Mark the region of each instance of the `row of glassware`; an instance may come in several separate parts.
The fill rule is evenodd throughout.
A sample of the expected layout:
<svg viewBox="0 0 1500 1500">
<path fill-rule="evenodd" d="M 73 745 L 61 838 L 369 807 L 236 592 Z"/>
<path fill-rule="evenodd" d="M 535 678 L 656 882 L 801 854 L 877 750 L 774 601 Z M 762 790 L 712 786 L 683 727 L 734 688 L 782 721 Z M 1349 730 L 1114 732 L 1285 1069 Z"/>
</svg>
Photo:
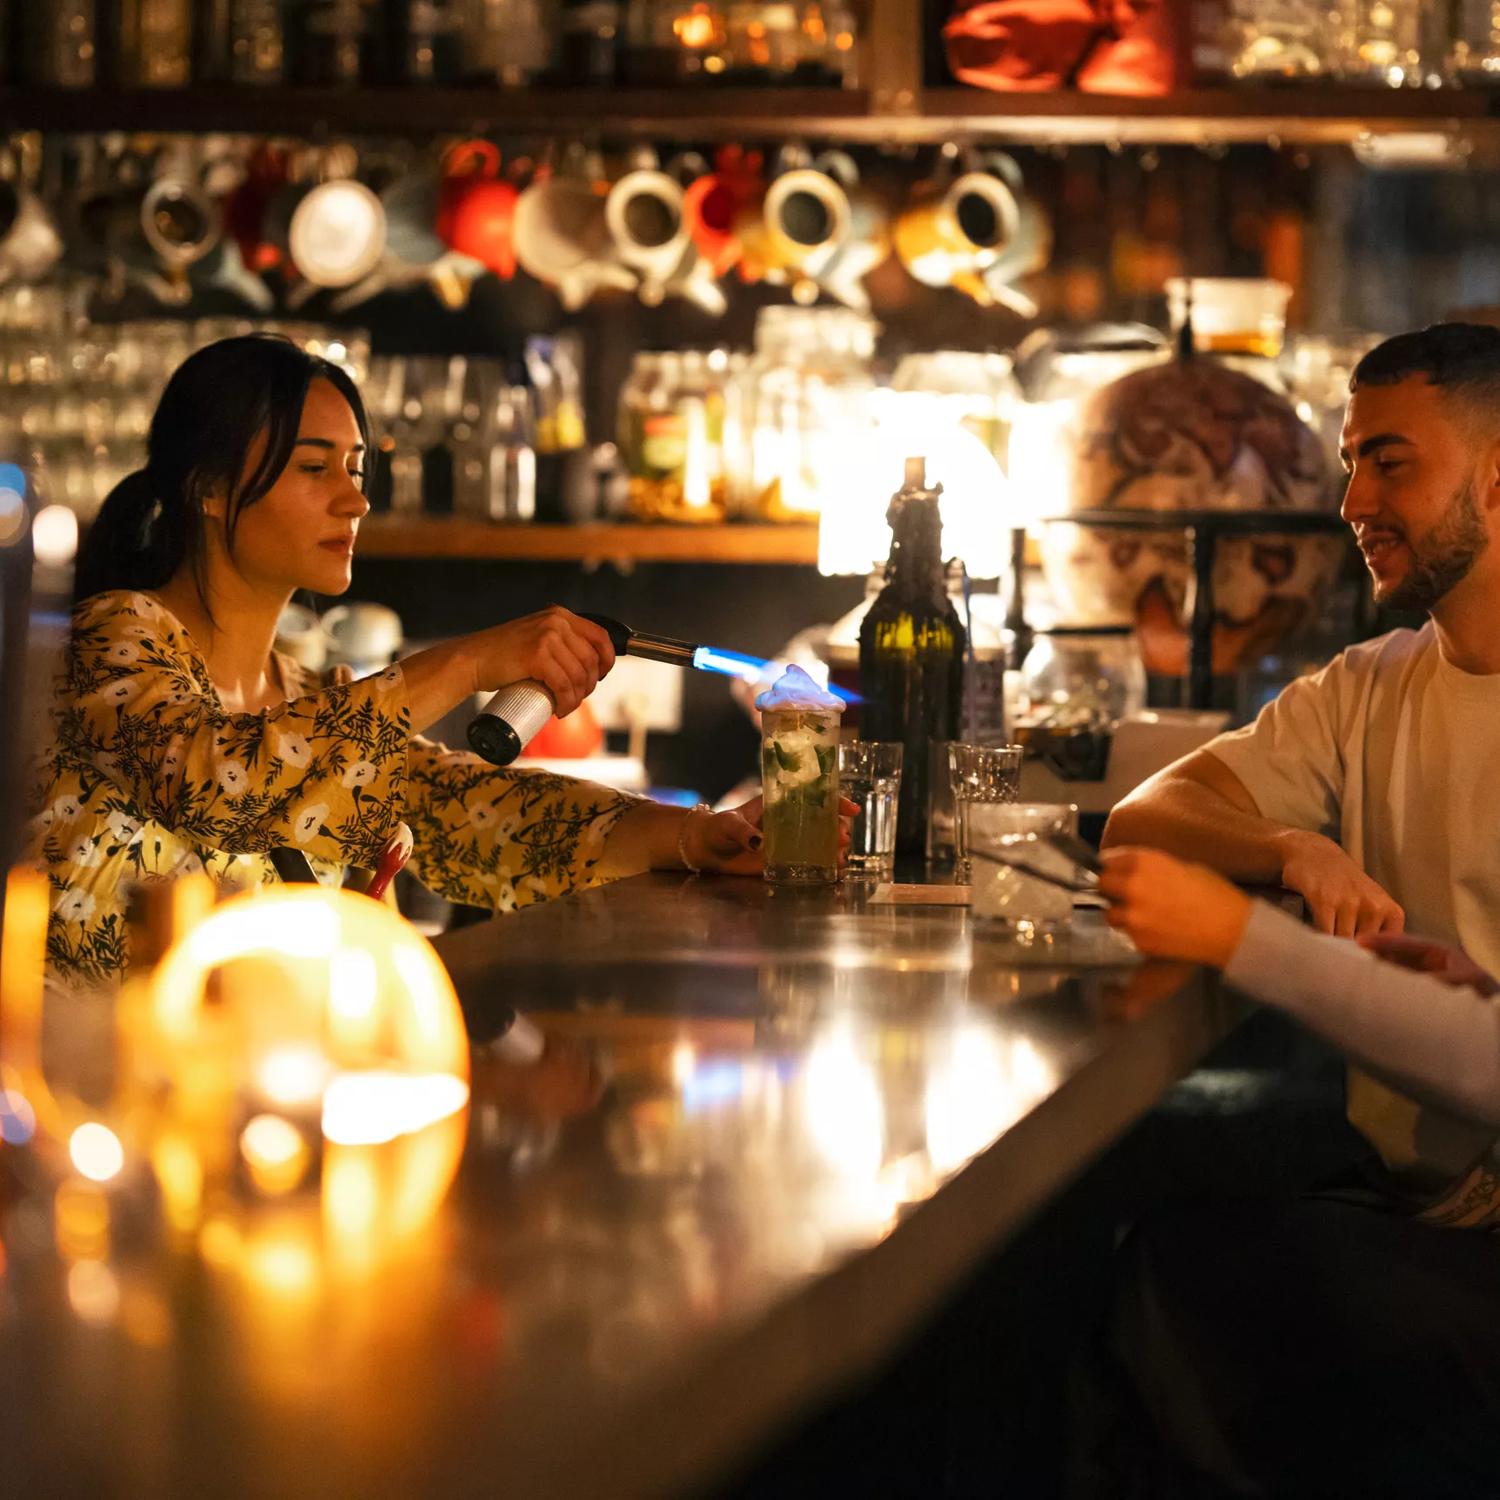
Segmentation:
<svg viewBox="0 0 1500 1500">
<path fill-rule="evenodd" d="M 858 54 L 856 9 L 846 0 L 740 0 L 712 5 L 700 0 L 258 0 L 27 0 L 6 57 L 0 30 L 0 80 L 76 89 L 116 81 L 128 87 L 182 87 L 190 84 L 279 85 L 349 88 L 370 84 L 523 86 L 541 79 L 564 85 L 605 85 L 617 82 L 666 86 L 680 81 L 854 85 Z"/>
<path fill-rule="evenodd" d="M 585 431 L 582 396 L 584 352 L 575 336 L 530 340 L 521 371 L 499 360 L 456 356 L 372 356 L 362 334 L 282 324 L 298 340 L 348 365 L 365 392 L 381 461 L 376 468 L 376 502 L 404 515 L 439 510 L 502 521 L 552 519 L 629 518 L 642 521 L 825 520 L 820 547 L 826 572 L 861 572 L 884 555 L 888 540 L 881 507 L 870 502 L 910 452 L 941 456 L 946 543 L 980 577 L 999 575 L 1006 534 L 995 515 L 1044 507 L 1045 476 L 1029 470 L 1060 447 L 1055 409 L 1163 352 L 1161 337 L 1121 353 L 1050 350 L 1045 381 L 1031 381 L 1024 401 L 1008 354 L 949 351 L 906 355 L 881 379 L 873 319 L 846 309 L 780 305 L 761 310 L 753 351 L 674 350 L 639 353 L 620 391 L 613 444 Z M 139 465 L 151 412 L 167 376 L 194 346 L 256 325 L 226 320 L 83 326 L 66 318 L 70 304 L 50 288 L 11 288 L 0 299 L 0 443 L 41 452 L 53 494 L 87 519 L 118 476 Z M 1332 444 L 1349 366 L 1365 343 L 1301 338 L 1282 351 L 1279 321 L 1266 314 L 1246 336 L 1256 373 L 1281 387 Z M 1216 343 L 1209 284 L 1198 282 L 1195 329 L 1202 344 Z M 1265 301 L 1284 300 L 1284 287 L 1251 282 Z M 1235 283 L 1224 294 L 1244 303 L 1248 287 Z M 557 485 L 574 490 L 558 511 Z"/>
<path fill-rule="evenodd" d="M 1302 81 L 1330 79 L 1408 87 L 1484 84 L 1500 81 L 1500 7 L 1491 0 L 1459 0 L 1438 4 L 1415 0 L 1231 0 L 1226 13 L 1221 0 L 1202 5 L 1208 17 L 1198 23 L 1197 43 L 1219 37 L 1225 66 L 1231 77 L 1248 80 L 1279 79 Z"/>
</svg>

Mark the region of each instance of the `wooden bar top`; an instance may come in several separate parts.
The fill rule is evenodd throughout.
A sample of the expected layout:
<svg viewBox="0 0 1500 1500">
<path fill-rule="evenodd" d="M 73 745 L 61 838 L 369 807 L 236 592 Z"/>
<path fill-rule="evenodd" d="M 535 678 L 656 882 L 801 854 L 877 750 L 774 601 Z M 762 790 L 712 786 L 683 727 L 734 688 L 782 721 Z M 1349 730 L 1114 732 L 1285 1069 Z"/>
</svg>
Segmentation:
<svg viewBox="0 0 1500 1500">
<path fill-rule="evenodd" d="M 1035 954 L 998 940 L 962 908 L 882 905 L 855 886 L 819 894 L 770 890 L 761 881 L 653 876 L 628 880 L 454 933 L 436 943 L 470 1015 L 518 1004 L 558 1038 L 557 1059 L 531 1070 L 479 1063 L 458 1178 L 436 1218 L 398 1255 L 329 1291 L 290 1282 L 281 1296 L 218 1276 L 192 1257 L 119 1279 L 118 1308 L 91 1323 L 24 1237 L 37 1229 L 35 1193 L 22 1184 L 0 1208 L 9 1268 L 0 1273 L 0 1454 L 18 1493 L 262 1496 L 674 1496 L 704 1485 L 823 1395 L 883 1357 L 958 1280 L 1200 1059 L 1238 1020 L 1242 1007 L 1202 970 L 1128 962 L 1095 914 L 1081 913 L 1067 951 Z M 588 1049 L 599 1068 L 596 1092 L 565 1066 L 570 1048 Z"/>
</svg>

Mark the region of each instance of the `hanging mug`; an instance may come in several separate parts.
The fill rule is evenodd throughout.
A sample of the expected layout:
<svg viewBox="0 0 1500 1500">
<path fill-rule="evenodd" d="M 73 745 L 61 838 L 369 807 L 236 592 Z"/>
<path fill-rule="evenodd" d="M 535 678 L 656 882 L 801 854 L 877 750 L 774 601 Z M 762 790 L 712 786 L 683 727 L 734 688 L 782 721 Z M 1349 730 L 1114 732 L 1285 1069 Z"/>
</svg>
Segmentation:
<svg viewBox="0 0 1500 1500">
<path fill-rule="evenodd" d="M 382 189 L 379 196 L 385 219 L 385 250 L 406 267 L 423 268 L 432 266 L 448 253 L 448 246 L 438 231 L 442 185 L 439 175 L 424 164 L 402 171 Z"/>
<path fill-rule="evenodd" d="M 7 159 L 7 172 L 0 180 L 0 283 L 14 279 L 28 282 L 40 280 L 52 269 L 62 255 L 62 241 L 44 202 L 36 193 L 27 179 L 24 164 L 15 153 Z"/>
<path fill-rule="evenodd" d="M 222 217 L 218 205 L 191 174 L 181 169 L 170 169 L 151 184 L 142 199 L 139 212 L 141 232 L 146 244 L 166 274 L 152 278 L 153 287 L 164 300 L 184 306 L 192 297 L 187 271 L 210 256 L 219 244 L 223 232 Z"/>
<path fill-rule="evenodd" d="M 290 217 L 287 232 L 287 245 L 291 261 L 311 287 L 348 288 L 368 277 L 379 264 L 385 249 L 386 217 L 380 199 L 363 184 L 349 177 L 319 182 L 299 198 Z"/>
<path fill-rule="evenodd" d="M 476 261 L 504 281 L 515 275 L 514 218 L 519 192 L 515 182 L 501 175 L 501 152 L 490 141 L 476 140 L 462 143 L 447 153 L 439 195 L 436 231 L 450 250 Z"/>
<path fill-rule="evenodd" d="M 955 288 L 987 308 L 1002 302 L 1027 316 L 1035 316 L 1035 303 L 1009 285 L 1010 280 L 1037 268 L 1038 251 L 1045 261 L 1044 221 L 1034 203 L 1023 195 L 1020 169 L 1014 159 L 1002 152 L 968 156 L 963 171 L 948 181 L 940 180 L 917 189 L 912 205 L 897 219 L 894 235 L 897 254 L 910 274 L 927 286 Z"/>
<path fill-rule="evenodd" d="M 761 155 L 732 145 L 720 148 L 713 171 L 702 174 L 685 187 L 683 209 L 688 231 L 699 255 L 717 277 L 725 274 L 743 257 L 744 249 L 735 227 L 743 208 L 764 198 Z"/>
<path fill-rule="evenodd" d="M 853 309 L 868 313 L 871 302 L 863 284 L 864 277 L 891 254 L 890 212 L 886 203 L 870 189 L 860 185 L 857 168 L 847 153 L 832 151 L 819 155 L 816 166 L 841 180 L 845 189 L 848 212 L 835 254 L 811 276 L 818 289 Z"/>
<path fill-rule="evenodd" d="M 657 166 L 654 151 L 637 157 L 638 164 L 612 185 L 605 204 L 606 219 L 619 259 L 640 276 L 639 296 L 647 306 L 658 306 L 669 292 L 686 298 L 713 315 L 723 315 L 728 304 L 710 266 L 701 261 L 692 240 L 685 207 L 684 177 L 705 175 L 708 164 L 695 153 L 683 153 L 663 168 Z"/>
<path fill-rule="evenodd" d="M 566 310 L 577 311 L 600 289 L 634 290 L 638 277 L 618 259 L 606 219 L 604 195 L 594 187 L 598 173 L 592 160 L 577 162 L 572 171 L 540 173 L 517 198 L 513 223 L 517 263 L 536 279 L 555 288 Z"/>
<path fill-rule="evenodd" d="M 771 253 L 771 266 L 812 278 L 828 267 L 848 237 L 853 220 L 849 190 L 858 179 L 852 160 L 845 153 L 827 152 L 810 166 L 794 167 L 778 175 L 767 188 L 762 211 Z"/>
</svg>

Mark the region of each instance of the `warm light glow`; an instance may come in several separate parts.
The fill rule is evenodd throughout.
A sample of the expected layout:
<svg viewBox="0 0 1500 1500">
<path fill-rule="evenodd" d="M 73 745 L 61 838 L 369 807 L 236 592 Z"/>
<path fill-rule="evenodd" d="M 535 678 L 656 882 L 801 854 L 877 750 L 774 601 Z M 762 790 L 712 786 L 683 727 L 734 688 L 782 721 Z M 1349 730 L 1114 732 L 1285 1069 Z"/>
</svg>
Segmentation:
<svg viewBox="0 0 1500 1500">
<path fill-rule="evenodd" d="M 9 872 L 6 882 L 5 919 L 0 939 L 0 1066 L 0 1086 L 22 1101 L 14 1113 L 35 1127 L 35 1115 L 46 1103 L 47 1089 L 40 1071 L 40 1035 L 50 894 L 47 876 L 37 869 L 18 865 Z M 19 1145 L 6 1130 L 4 1109 L 0 1109 L 0 1139 Z"/>
<path fill-rule="evenodd" d="M 280 1047 L 266 1054 L 258 1065 L 255 1075 L 257 1087 L 266 1100 L 281 1107 L 291 1109 L 315 1105 L 321 1098 L 331 1072 L 329 1062 L 316 1047 L 309 1043 Z"/>
<path fill-rule="evenodd" d="M 681 1040 L 674 1045 L 671 1056 L 671 1073 L 674 1084 L 680 1089 L 684 1088 L 693 1076 L 697 1061 L 696 1049 L 689 1041 Z"/>
<path fill-rule="evenodd" d="M 94 1325 L 108 1324 L 114 1320 L 120 1306 L 120 1291 L 116 1277 L 107 1265 L 98 1260 L 82 1260 L 70 1267 L 67 1279 L 67 1294 L 70 1307 L 81 1320 Z"/>
<path fill-rule="evenodd" d="M 152 1149 L 151 1162 L 161 1193 L 166 1220 L 172 1229 L 183 1233 L 191 1232 L 197 1225 L 201 1210 L 203 1191 L 203 1166 L 191 1142 L 181 1134 L 167 1133 L 158 1139 Z"/>
<path fill-rule="evenodd" d="M 152 1160 L 170 1223 L 184 1233 L 195 1230 L 202 1259 L 244 1277 L 280 1298 L 317 1294 L 330 1267 L 345 1275 L 383 1262 L 396 1240 L 427 1225 L 451 1182 L 465 1138 L 469 1044 L 451 981 L 430 944 L 393 909 L 349 892 L 302 887 L 236 896 L 204 917 L 167 954 L 142 990 L 146 1001 L 132 1035 L 141 1048 L 141 1075 L 172 1080 Z M 320 1208 L 292 1193 L 311 1178 L 319 1187 Z M 242 1217 L 246 1178 L 261 1195 L 250 1217 Z"/>
<path fill-rule="evenodd" d="M 69 1154 L 76 1171 L 95 1182 L 107 1182 L 117 1176 L 124 1166 L 124 1151 L 119 1139 L 107 1126 L 97 1122 L 91 1122 L 78 1127 L 72 1134 L 69 1143 Z"/>
<path fill-rule="evenodd" d="M 819 532 L 819 571 L 825 574 L 865 575 L 888 558 L 892 541 L 887 512 L 891 495 L 899 488 L 907 456 L 925 456 L 928 486 L 941 485 L 940 512 L 943 525 L 943 554 L 963 558 L 971 578 L 999 578 L 1009 558 L 1009 530 L 1014 523 L 1011 490 L 1003 470 L 984 442 L 964 425 L 961 412 L 944 398 L 917 392 L 881 392 L 874 434 L 849 464 L 846 481 L 824 494 Z"/>
<path fill-rule="evenodd" d="M 281 1297 L 302 1298 L 315 1291 L 319 1280 L 318 1256 L 308 1238 L 289 1229 L 259 1235 L 244 1248 L 244 1269 L 249 1278 L 263 1290 Z"/>
<path fill-rule="evenodd" d="M 706 407 L 702 401 L 693 399 L 682 402 L 680 408 L 684 415 L 686 431 L 683 477 L 683 501 L 686 508 L 700 510 L 707 508 L 711 499 L 711 472 L 712 450 L 708 433 Z"/>
<path fill-rule="evenodd" d="M 330 960 L 330 988 L 331 1028 L 340 1045 L 357 1049 L 371 1047 L 377 1039 L 379 1022 L 377 1004 L 379 977 L 374 959 L 370 953 L 358 949 L 344 948 L 335 953 Z"/>
<path fill-rule="evenodd" d="M 43 507 L 37 514 L 32 525 L 34 556 L 43 565 L 63 566 L 73 561 L 77 551 L 79 535 L 77 515 L 66 506 L 55 504 Z"/>
<path fill-rule="evenodd" d="M 103 1259 L 109 1252 L 111 1215 L 108 1200 L 98 1186 L 69 1180 L 58 1187 L 53 1204 L 53 1232 L 59 1255 L 66 1260 Z"/>
<path fill-rule="evenodd" d="M 986 1024 L 961 1026 L 930 1065 L 925 1095 L 925 1120 L 928 1156 L 934 1170 L 945 1176 L 990 1146 L 998 1135 L 1055 1087 L 1056 1077 L 1051 1065 L 1027 1038 L 1004 1039 Z"/>
<path fill-rule="evenodd" d="M 695 5 L 691 11 L 675 18 L 673 24 L 674 33 L 685 48 L 702 49 L 713 44 L 717 30 L 713 14 L 705 5 Z"/>
<path fill-rule="evenodd" d="M 268 1195 L 279 1195 L 294 1190 L 301 1182 L 311 1154 L 302 1133 L 291 1123 L 278 1115 L 260 1114 L 249 1120 L 240 1137 L 241 1153 L 255 1185 Z"/>
<path fill-rule="evenodd" d="M 804 1081 L 806 1119 L 810 1135 L 818 1152 L 832 1168 L 853 1179 L 873 1179 L 880 1169 L 885 1147 L 884 1111 L 881 1092 L 873 1065 L 857 1051 L 852 1035 L 841 1027 L 814 1044 L 809 1056 Z"/>
<path fill-rule="evenodd" d="M 322 1130 L 327 1140 L 346 1145 L 379 1145 L 418 1131 L 464 1108 L 469 1094 L 467 1082 L 450 1074 L 412 1075 L 383 1070 L 365 1072 L 340 1074 L 331 1080 L 323 1096 Z"/>
</svg>

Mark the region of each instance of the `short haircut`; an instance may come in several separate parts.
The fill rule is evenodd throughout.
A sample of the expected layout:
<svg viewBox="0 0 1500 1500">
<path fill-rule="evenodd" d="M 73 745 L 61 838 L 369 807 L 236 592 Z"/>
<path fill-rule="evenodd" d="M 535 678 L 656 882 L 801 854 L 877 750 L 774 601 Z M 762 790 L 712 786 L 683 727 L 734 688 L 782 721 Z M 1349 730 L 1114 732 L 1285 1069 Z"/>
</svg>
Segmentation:
<svg viewBox="0 0 1500 1500">
<path fill-rule="evenodd" d="M 1463 396 L 1482 399 L 1500 396 L 1500 328 L 1479 324 L 1453 322 L 1433 324 L 1423 329 L 1393 336 L 1366 353 L 1353 370 L 1349 385 L 1351 392 L 1365 385 L 1386 386 L 1417 376 L 1424 376 L 1432 385 L 1448 388 Z"/>
<path fill-rule="evenodd" d="M 1419 376 L 1443 391 L 1449 409 L 1469 440 L 1486 444 L 1500 432 L 1500 328 L 1482 324 L 1452 322 L 1433 324 L 1421 330 L 1394 335 L 1368 352 L 1354 368 L 1349 384 L 1351 394 L 1364 386 L 1389 386 Z"/>
</svg>

